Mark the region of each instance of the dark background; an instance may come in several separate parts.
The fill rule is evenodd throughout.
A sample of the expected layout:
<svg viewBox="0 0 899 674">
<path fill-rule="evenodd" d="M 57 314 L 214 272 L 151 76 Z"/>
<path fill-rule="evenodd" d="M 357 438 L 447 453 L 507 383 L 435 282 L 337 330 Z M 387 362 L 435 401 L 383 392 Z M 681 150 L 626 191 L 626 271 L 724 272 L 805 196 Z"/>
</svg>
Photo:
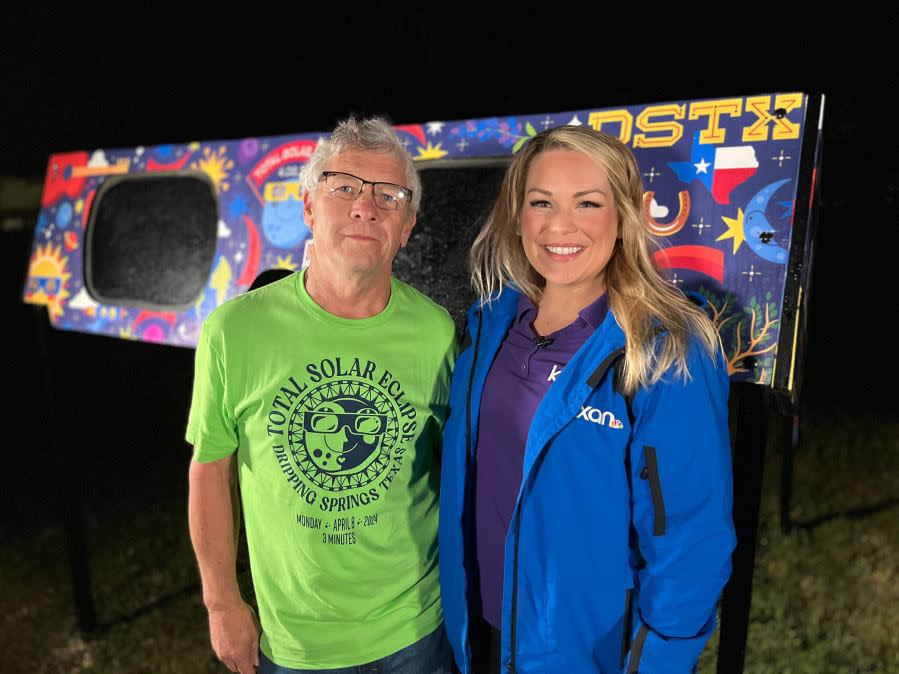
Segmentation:
<svg viewBox="0 0 899 674">
<path fill-rule="evenodd" d="M 817 3 L 804 10 L 750 2 L 731 9 L 708 3 L 652 9 L 634 4 L 613 14 L 596 2 L 583 8 L 553 4 L 530 8 L 514 3 L 466 8 L 449 2 L 418 8 L 391 3 L 333 3 L 289 14 L 270 4 L 215 6 L 201 13 L 166 4 L 118 5 L 112 13 L 75 2 L 56 10 L 39 3 L 4 9 L 0 175 L 41 180 L 49 153 L 327 130 L 349 113 L 385 115 L 397 124 L 783 91 L 826 93 L 822 195 L 812 287 L 804 404 L 854 405 L 897 418 L 893 337 L 899 180 L 896 10 L 877 11 L 864 3 Z M 73 453 L 95 508 L 130 501 L 151 518 L 153 498 L 184 499 L 189 448 L 182 441 L 192 378 L 192 351 L 73 333 L 50 334 L 55 414 L 45 395 L 42 358 L 33 309 L 20 301 L 32 231 L 1 234 L 6 390 L 6 446 L 0 539 L 33 529 L 66 507 L 60 487 L 74 468 L 61 462 L 59 449 Z"/>
<path fill-rule="evenodd" d="M 327 130 L 350 112 L 385 115 L 397 124 L 793 90 L 826 94 L 821 214 L 813 282 L 810 378 L 817 369 L 836 379 L 883 387 L 875 372 L 888 357 L 881 336 L 889 323 L 897 224 L 899 95 L 897 91 L 897 10 L 875 10 L 872 2 L 825 2 L 806 9 L 784 5 L 729 7 L 683 3 L 650 9 L 637 6 L 615 10 L 593 5 L 547 6 L 434 4 L 427 7 L 389 3 L 305 5 L 301 12 L 270 6 L 187 10 L 184 6 L 157 2 L 115 13 L 75 2 L 55 10 L 37 3 L 7 8 L 5 22 L 0 174 L 41 179 L 50 152 Z M 5 298 L 16 305 L 28 253 L 15 243 L 4 246 Z M 867 333 L 862 341 L 879 347 L 858 349 L 859 331 Z"/>
</svg>

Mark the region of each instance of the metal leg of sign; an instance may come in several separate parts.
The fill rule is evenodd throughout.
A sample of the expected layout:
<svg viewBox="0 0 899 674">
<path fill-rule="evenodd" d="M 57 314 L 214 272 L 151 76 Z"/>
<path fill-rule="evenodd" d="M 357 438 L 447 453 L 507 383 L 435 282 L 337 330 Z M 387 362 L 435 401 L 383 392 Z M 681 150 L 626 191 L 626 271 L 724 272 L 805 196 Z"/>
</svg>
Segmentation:
<svg viewBox="0 0 899 674">
<path fill-rule="evenodd" d="M 722 597 L 720 638 L 717 665 L 717 674 L 739 674 L 743 672 L 745 659 L 761 493 L 768 423 L 768 388 L 757 384 L 733 383 L 730 404 L 733 456 L 734 492 L 733 515 L 737 539 L 737 545 L 732 557 L 733 571 Z"/>
<path fill-rule="evenodd" d="M 782 454 L 781 460 L 782 462 L 780 492 L 780 526 L 781 530 L 784 535 L 791 533 L 793 525 L 790 514 L 791 508 L 793 484 L 793 465 L 795 453 L 798 448 L 799 440 L 800 419 L 798 414 L 781 419 L 780 442 Z"/>
<path fill-rule="evenodd" d="M 68 555 L 77 624 L 82 634 L 87 635 L 96 631 L 98 624 L 91 587 L 90 569 L 85 542 L 82 499 L 81 495 L 82 485 L 80 463 L 76 454 L 77 448 L 67 444 L 65 450 L 59 446 L 54 433 L 47 433 L 46 437 L 59 466 L 59 491 L 62 501 L 63 523 Z M 42 384 L 51 428 L 62 427 L 58 422 L 50 344 L 49 321 L 45 307 L 35 307 L 35 321 L 43 371 Z"/>
</svg>

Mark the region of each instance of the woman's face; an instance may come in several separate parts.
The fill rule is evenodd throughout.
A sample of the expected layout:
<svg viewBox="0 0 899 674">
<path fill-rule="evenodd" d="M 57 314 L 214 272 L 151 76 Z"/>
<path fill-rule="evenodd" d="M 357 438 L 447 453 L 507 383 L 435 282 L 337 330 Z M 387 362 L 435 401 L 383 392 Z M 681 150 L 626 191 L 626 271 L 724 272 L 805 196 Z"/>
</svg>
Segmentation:
<svg viewBox="0 0 899 674">
<path fill-rule="evenodd" d="M 618 213 L 606 171 L 584 153 L 566 149 L 554 149 L 540 153 L 531 161 L 525 187 L 524 201 L 520 217 L 522 242 L 526 256 L 534 268 L 546 281 L 545 291 L 563 289 L 597 298 L 605 289 L 603 279 L 605 268 L 612 254 L 618 232 Z"/>
</svg>

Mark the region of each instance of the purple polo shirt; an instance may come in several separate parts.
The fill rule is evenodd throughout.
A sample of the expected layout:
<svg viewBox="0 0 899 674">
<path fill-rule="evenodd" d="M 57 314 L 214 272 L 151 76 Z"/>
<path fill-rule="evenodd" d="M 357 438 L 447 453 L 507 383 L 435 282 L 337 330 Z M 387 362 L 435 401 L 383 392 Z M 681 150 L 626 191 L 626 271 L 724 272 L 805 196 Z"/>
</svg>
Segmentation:
<svg viewBox="0 0 899 674">
<path fill-rule="evenodd" d="M 607 294 L 602 295 L 579 313 L 579 317 L 569 325 L 546 337 L 541 346 L 531 325 L 537 316 L 537 307 L 525 295 L 520 298 L 517 315 L 489 371 L 481 399 L 475 466 L 475 505 L 477 580 L 477 592 L 482 618 L 499 630 L 501 626 L 505 537 L 509 528 L 522 478 L 525 445 L 534 413 L 552 383 L 574 354 L 604 320 L 608 309 Z"/>
</svg>

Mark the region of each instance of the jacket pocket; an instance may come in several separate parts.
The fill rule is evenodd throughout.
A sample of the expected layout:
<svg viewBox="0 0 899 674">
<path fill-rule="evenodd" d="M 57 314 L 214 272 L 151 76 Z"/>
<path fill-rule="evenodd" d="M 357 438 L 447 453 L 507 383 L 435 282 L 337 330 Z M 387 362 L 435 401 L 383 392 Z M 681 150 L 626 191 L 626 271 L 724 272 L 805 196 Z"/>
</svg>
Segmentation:
<svg viewBox="0 0 899 674">
<path fill-rule="evenodd" d="M 654 515 L 653 536 L 663 536 L 666 532 L 666 515 L 662 487 L 659 474 L 657 456 L 655 447 L 645 445 L 643 449 L 646 463 L 645 467 L 641 471 L 640 478 L 648 480 L 653 506 Z"/>
</svg>

